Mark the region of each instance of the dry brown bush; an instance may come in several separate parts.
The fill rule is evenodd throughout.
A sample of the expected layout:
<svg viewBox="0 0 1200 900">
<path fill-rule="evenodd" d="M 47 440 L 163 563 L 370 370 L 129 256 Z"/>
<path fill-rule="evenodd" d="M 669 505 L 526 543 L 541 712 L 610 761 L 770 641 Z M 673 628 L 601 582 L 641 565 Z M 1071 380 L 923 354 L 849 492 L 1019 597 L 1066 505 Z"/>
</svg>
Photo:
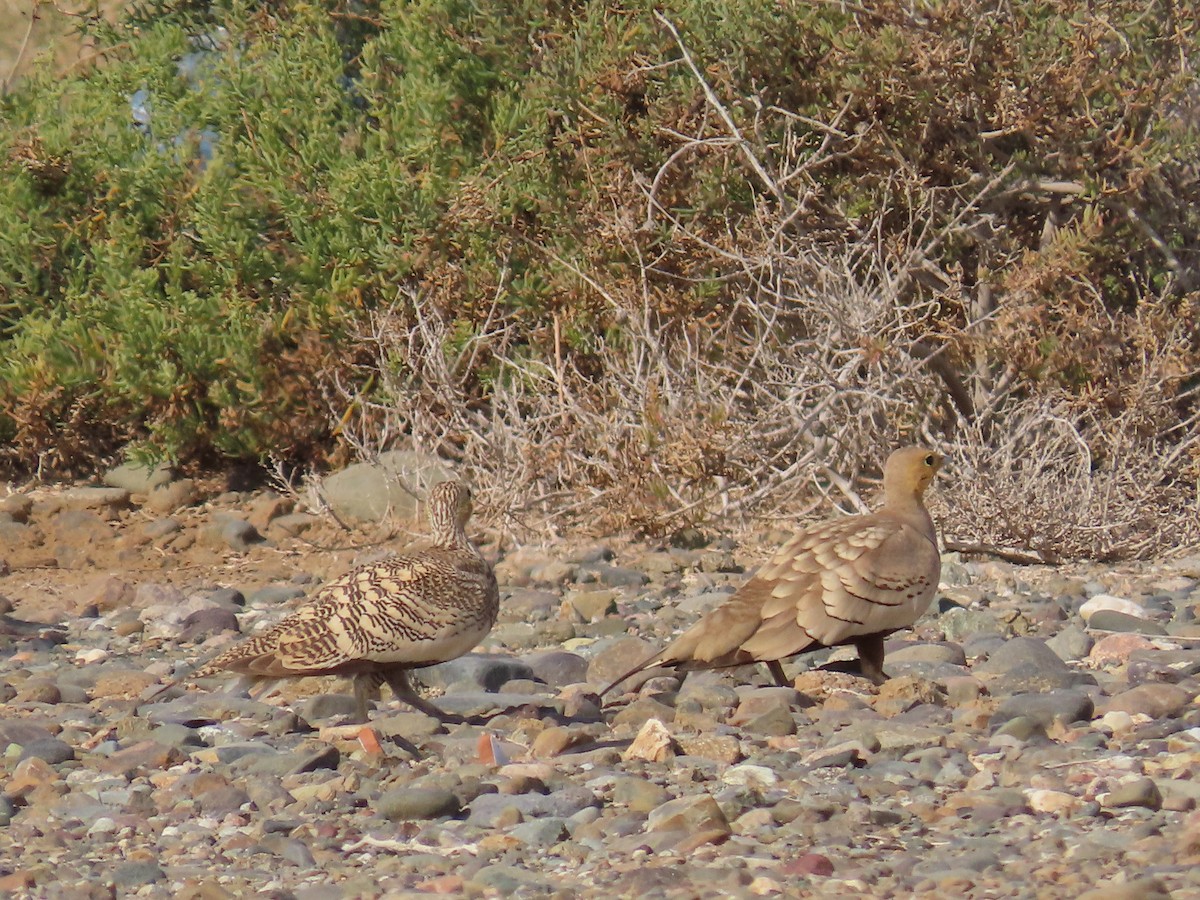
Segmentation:
<svg viewBox="0 0 1200 900">
<path fill-rule="evenodd" d="M 641 188 L 640 210 L 611 193 L 611 215 L 597 217 L 596 230 L 641 265 L 633 272 L 548 257 L 597 301 L 599 328 L 587 354 L 564 342 L 558 316 L 536 322 L 505 311 L 502 282 L 481 325 L 466 334 L 436 280 L 402 291 L 393 310 L 376 314 L 361 339 L 384 390 L 366 393 L 344 384 L 329 400 L 347 439 L 363 456 L 401 441 L 454 459 L 475 476 L 484 503 L 519 533 L 638 531 L 661 536 L 693 524 L 735 531 L 757 522 L 825 514 L 830 501 L 851 512 L 866 509 L 865 492 L 890 446 L 919 439 L 947 450 L 947 475 L 935 504 L 948 543 L 1036 560 L 1146 556 L 1195 543 L 1197 450 L 1195 301 L 1171 285 L 1124 314 L 1105 306 L 1093 285 L 1072 277 L 1071 259 L 1102 215 L 1067 183 L 1013 185 L 1011 166 L 952 189 L 932 187 L 914 171 L 897 168 L 893 189 L 909 221 L 899 229 L 890 210 L 863 221 L 814 190 L 811 174 L 852 154 L 863 135 L 843 132 L 838 117 L 820 123 L 750 97 L 755 128 L 741 130 L 668 21 L 660 16 L 701 88 L 706 108 L 653 179 L 606 172 L 606 184 Z M 659 195 L 667 183 L 686 182 L 690 159 L 724 157 L 731 177 L 749 180 L 757 198 L 754 213 L 734 224 L 677 218 Z M 1036 252 L 995 233 L 997 209 L 1029 194 L 1046 218 Z M 676 313 L 671 282 L 700 278 L 719 286 L 706 314 Z M 947 247 L 975 246 L 979 271 L 967 271 Z M 790 138 L 790 125 L 829 136 L 822 146 Z M 778 144 L 757 144 L 759 133 L 785 134 Z"/>
</svg>

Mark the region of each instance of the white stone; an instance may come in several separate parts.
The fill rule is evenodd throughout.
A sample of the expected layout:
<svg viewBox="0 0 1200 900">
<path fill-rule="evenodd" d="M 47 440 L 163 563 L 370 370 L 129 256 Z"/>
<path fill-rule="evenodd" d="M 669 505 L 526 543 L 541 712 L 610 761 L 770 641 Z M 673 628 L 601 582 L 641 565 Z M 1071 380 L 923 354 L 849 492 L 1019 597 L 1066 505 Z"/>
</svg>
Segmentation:
<svg viewBox="0 0 1200 900">
<path fill-rule="evenodd" d="M 641 760 L 651 762 L 662 762 L 674 755 L 673 741 L 669 731 L 659 719 L 651 718 L 645 722 L 635 738 L 623 755 L 624 760 Z"/>
<path fill-rule="evenodd" d="M 1120 734 L 1130 731 L 1134 725 L 1134 720 L 1132 715 L 1124 711 L 1115 710 L 1107 713 L 1099 719 L 1099 724 L 1110 729 L 1113 734 Z"/>
<path fill-rule="evenodd" d="M 768 767 L 750 764 L 740 764 L 727 769 L 721 779 L 725 784 L 762 790 L 774 786 L 778 781 L 778 777 L 775 772 Z"/>
<path fill-rule="evenodd" d="M 1076 796 L 1064 792 L 1044 789 L 1027 791 L 1026 796 L 1030 807 L 1033 811 L 1055 815 L 1060 817 L 1069 816 L 1077 810 L 1081 802 Z"/>
<path fill-rule="evenodd" d="M 108 834 L 117 831 L 118 825 L 111 817 L 103 816 L 96 820 L 88 830 L 88 835 L 99 834 Z"/>
<path fill-rule="evenodd" d="M 1084 603 L 1081 607 L 1079 612 L 1084 621 L 1088 622 L 1095 613 L 1104 610 L 1110 610 L 1145 619 L 1147 615 L 1145 608 L 1133 601 L 1112 595 L 1106 594 L 1097 594 Z"/>
</svg>

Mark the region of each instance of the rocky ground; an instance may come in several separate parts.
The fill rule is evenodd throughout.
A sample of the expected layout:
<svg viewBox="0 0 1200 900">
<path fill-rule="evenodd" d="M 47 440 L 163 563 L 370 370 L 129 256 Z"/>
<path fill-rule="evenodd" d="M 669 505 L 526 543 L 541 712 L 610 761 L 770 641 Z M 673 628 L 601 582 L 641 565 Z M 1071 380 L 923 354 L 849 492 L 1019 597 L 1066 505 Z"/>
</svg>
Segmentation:
<svg viewBox="0 0 1200 900">
<path fill-rule="evenodd" d="M 264 703 L 221 691 L 175 688 L 146 703 L 154 685 L 302 604 L 325 579 L 381 552 L 379 547 L 327 550 L 360 539 L 268 492 L 215 494 L 177 480 L 157 485 L 15 492 L 0 504 L 0 816 L 0 892 L 30 897 L 390 897 L 442 894 L 481 897 L 899 897 L 1131 898 L 1200 896 L 1200 623 L 1200 559 L 1046 569 L 948 557 L 939 601 L 914 631 L 892 640 L 882 689 L 839 669 L 854 653 L 814 654 L 789 666 L 796 688 L 773 688 L 762 670 L 649 679 L 601 710 L 594 690 L 733 591 L 778 534 L 751 548 L 689 535 L 690 546 L 645 546 L 619 540 L 507 550 L 497 567 L 503 595 L 501 620 L 480 652 L 422 674 L 429 696 L 449 711 L 491 718 L 484 724 L 443 727 L 383 696 L 368 728 L 342 726 L 353 705 L 345 684 L 332 679 L 297 681 Z"/>
</svg>

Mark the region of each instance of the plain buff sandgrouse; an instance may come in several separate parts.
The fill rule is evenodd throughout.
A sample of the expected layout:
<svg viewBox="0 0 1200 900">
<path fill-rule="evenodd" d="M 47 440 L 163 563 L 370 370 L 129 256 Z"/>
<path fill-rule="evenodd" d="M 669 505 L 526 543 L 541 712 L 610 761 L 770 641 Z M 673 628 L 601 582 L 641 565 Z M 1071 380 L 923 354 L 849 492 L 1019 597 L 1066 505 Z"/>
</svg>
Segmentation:
<svg viewBox="0 0 1200 900">
<path fill-rule="evenodd" d="M 429 549 L 361 566 L 325 585 L 310 603 L 264 631 L 218 655 L 188 676 L 190 681 L 226 672 L 240 673 L 248 682 L 261 684 L 260 697 L 270 692 L 279 679 L 336 674 L 352 678 L 359 722 L 367 719 L 367 704 L 381 684 L 387 683 L 397 697 L 423 713 L 444 720 L 453 718 L 419 696 L 410 683 L 407 672 L 457 658 L 473 649 L 489 633 L 497 618 L 499 594 L 494 572 L 464 532 L 472 510 L 471 491 L 461 482 L 449 481 L 434 486 L 427 503 L 434 541 Z"/>
<path fill-rule="evenodd" d="M 758 662 L 766 663 L 778 684 L 787 684 L 780 661 L 800 653 L 849 643 L 857 647 L 862 673 L 876 683 L 883 682 L 884 637 L 912 624 L 926 611 L 939 585 L 940 560 L 935 529 L 922 497 L 943 462 L 941 454 L 915 445 L 892 452 L 884 468 L 884 506 L 875 513 L 828 520 L 798 532 L 747 582 L 723 604 L 707 614 L 667 646 L 608 685 L 602 694 L 639 672 L 654 666 L 670 666 L 679 671 L 729 667 Z"/>
</svg>

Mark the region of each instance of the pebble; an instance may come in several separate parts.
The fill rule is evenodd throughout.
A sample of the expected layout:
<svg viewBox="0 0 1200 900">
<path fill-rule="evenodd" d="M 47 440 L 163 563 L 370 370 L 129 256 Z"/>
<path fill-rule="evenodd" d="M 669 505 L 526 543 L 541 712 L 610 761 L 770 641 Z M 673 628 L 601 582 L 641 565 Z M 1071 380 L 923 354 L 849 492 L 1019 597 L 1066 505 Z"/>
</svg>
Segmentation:
<svg viewBox="0 0 1200 900">
<path fill-rule="evenodd" d="M 1084 622 L 1092 627 L 1104 627 L 1092 624 L 1092 620 L 1099 612 L 1113 612 L 1133 618 L 1147 619 L 1147 612 L 1145 608 L 1136 602 L 1120 597 L 1104 593 L 1094 595 L 1081 605 L 1077 612 Z"/>
<path fill-rule="evenodd" d="M 450 790 L 429 787 L 425 788 L 403 787 L 383 793 L 375 804 L 375 808 L 380 815 L 389 820 L 412 820 L 433 819 L 457 814 L 461 807 L 458 797 Z"/>
</svg>

